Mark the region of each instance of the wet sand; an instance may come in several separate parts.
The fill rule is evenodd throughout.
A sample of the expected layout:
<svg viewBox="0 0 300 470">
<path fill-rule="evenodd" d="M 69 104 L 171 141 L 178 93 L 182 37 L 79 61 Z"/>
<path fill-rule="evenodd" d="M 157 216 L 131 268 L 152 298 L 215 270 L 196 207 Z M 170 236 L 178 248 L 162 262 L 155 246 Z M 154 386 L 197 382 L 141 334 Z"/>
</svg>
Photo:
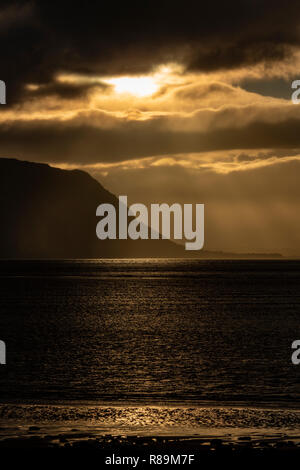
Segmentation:
<svg viewBox="0 0 300 470">
<path fill-rule="evenodd" d="M 42 461 L 49 460 L 54 463 L 66 461 L 67 465 L 81 461 L 84 467 L 92 455 L 97 467 L 117 466 L 126 468 L 153 468 L 157 466 L 199 468 L 207 461 L 214 460 L 221 464 L 225 462 L 239 462 L 243 465 L 250 460 L 265 462 L 269 464 L 283 458 L 284 463 L 300 456 L 300 442 L 299 409 L 270 409 L 227 407 L 196 408 L 156 407 L 120 407 L 104 406 L 28 405 L 7 404 L 0 406 L 1 413 L 0 428 L 0 455 L 7 454 L 8 458 L 30 463 L 31 467 L 39 466 Z M 134 457 L 140 459 L 135 467 L 126 460 L 126 464 L 117 462 L 124 457 Z M 182 462 L 184 454 L 190 457 L 190 462 Z M 173 456 L 172 466 L 167 461 Z"/>
<path fill-rule="evenodd" d="M 253 439 L 248 436 L 241 436 L 235 441 L 218 438 L 207 439 L 198 437 L 150 436 L 146 437 L 132 436 L 117 436 L 107 435 L 96 438 L 84 433 L 73 432 L 56 435 L 48 435 L 43 437 L 38 434 L 39 429 L 31 428 L 31 436 L 20 438 L 15 437 L 3 439 L 0 443 L 0 454 L 8 457 L 11 462 L 29 464 L 31 468 L 39 468 L 46 463 L 55 465 L 59 464 L 71 466 L 77 464 L 90 467 L 90 463 L 93 462 L 93 467 L 100 468 L 112 467 L 125 468 L 153 468 L 157 467 L 170 468 L 200 468 L 212 462 L 219 464 L 245 465 L 249 463 L 267 465 L 280 461 L 285 464 L 292 462 L 300 457 L 300 443 L 282 437 L 281 439 L 269 437 L 258 439 Z"/>
</svg>

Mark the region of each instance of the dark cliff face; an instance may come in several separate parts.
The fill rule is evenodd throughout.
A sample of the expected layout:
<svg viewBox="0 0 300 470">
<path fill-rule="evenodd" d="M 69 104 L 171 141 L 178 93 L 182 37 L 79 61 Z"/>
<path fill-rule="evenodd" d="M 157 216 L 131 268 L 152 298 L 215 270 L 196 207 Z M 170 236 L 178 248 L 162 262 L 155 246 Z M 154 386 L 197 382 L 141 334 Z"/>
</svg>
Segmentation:
<svg viewBox="0 0 300 470">
<path fill-rule="evenodd" d="M 100 241 L 96 236 L 96 225 L 99 219 L 96 215 L 96 207 L 102 203 L 111 203 L 118 209 L 118 199 L 106 190 L 88 174 L 78 170 L 68 171 L 50 167 L 44 164 L 39 164 L 9 159 L 0 159 L 0 206 L 1 220 L 0 243 L 0 258 L 87 258 L 110 257 L 145 257 L 149 256 L 166 257 L 176 257 L 186 256 L 183 248 L 167 240 L 127 240 L 123 241 L 115 240 Z"/>
</svg>

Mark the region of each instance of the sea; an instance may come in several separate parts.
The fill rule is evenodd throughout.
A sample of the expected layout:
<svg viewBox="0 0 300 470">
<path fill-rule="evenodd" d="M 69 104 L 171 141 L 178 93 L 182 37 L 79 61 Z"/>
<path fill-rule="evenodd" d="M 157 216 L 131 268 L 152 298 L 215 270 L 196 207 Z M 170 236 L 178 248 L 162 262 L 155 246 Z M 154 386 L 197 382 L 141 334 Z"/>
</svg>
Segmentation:
<svg viewBox="0 0 300 470">
<path fill-rule="evenodd" d="M 169 435 L 186 435 L 279 434 L 300 435 L 300 366 L 292 363 L 292 343 L 300 337 L 300 260 L 238 260 L 106 259 L 102 260 L 28 261 L 0 261 L 0 339 L 6 343 L 7 363 L 0 366 L 0 436 L 27 433 L 32 425 L 53 429 L 83 429 L 104 434 Z"/>
</svg>

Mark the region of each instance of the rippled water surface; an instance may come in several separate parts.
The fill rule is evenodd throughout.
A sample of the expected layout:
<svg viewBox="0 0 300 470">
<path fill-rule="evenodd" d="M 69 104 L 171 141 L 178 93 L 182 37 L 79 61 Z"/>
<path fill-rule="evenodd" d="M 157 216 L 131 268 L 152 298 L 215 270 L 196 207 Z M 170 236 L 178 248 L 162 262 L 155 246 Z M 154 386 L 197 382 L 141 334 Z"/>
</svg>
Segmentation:
<svg viewBox="0 0 300 470">
<path fill-rule="evenodd" d="M 124 261 L 0 262 L 0 338 L 7 343 L 7 366 L 0 368 L 0 397 L 2 401 L 34 402 L 83 401 L 95 403 L 111 402 L 144 404 L 167 403 L 184 404 L 210 402 L 221 404 L 232 403 L 268 403 L 276 406 L 285 403 L 297 407 L 300 394 L 300 368 L 291 364 L 291 342 L 300 337 L 299 313 L 300 301 L 300 263 L 296 261 L 223 261 L 125 260 Z"/>
</svg>

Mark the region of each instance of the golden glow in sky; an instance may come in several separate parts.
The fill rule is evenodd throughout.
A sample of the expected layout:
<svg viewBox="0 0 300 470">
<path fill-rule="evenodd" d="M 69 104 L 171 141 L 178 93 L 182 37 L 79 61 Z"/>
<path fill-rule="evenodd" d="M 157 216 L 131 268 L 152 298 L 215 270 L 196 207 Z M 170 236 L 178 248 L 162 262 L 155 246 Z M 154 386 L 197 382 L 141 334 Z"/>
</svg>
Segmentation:
<svg viewBox="0 0 300 470">
<path fill-rule="evenodd" d="M 138 97 L 146 97 L 155 94 L 163 85 L 174 82 L 178 82 L 178 77 L 176 76 L 182 68 L 177 64 L 162 65 L 151 75 L 135 77 L 134 76 L 112 77 L 108 79 L 102 79 L 103 82 L 114 86 L 115 93 L 120 94 L 129 94 Z"/>
<path fill-rule="evenodd" d="M 106 83 L 114 85 L 115 92 L 120 94 L 123 93 L 127 93 L 138 97 L 142 97 L 149 96 L 155 93 L 159 88 L 159 86 L 152 77 L 120 77 L 118 78 L 113 78 L 106 80 L 104 80 Z"/>
<path fill-rule="evenodd" d="M 159 66 L 152 74 L 137 76 L 113 76 L 109 77 L 93 76 L 87 76 L 79 74 L 67 74 L 63 73 L 56 76 L 56 81 L 59 83 L 64 83 L 76 85 L 81 85 L 88 84 L 97 85 L 106 84 L 111 86 L 114 94 L 117 95 L 130 95 L 137 98 L 150 97 L 160 90 L 164 86 L 184 84 L 184 80 L 181 75 L 183 70 L 181 65 L 171 63 L 171 64 Z M 29 84 L 30 90 L 33 90 L 34 84 Z"/>
</svg>

